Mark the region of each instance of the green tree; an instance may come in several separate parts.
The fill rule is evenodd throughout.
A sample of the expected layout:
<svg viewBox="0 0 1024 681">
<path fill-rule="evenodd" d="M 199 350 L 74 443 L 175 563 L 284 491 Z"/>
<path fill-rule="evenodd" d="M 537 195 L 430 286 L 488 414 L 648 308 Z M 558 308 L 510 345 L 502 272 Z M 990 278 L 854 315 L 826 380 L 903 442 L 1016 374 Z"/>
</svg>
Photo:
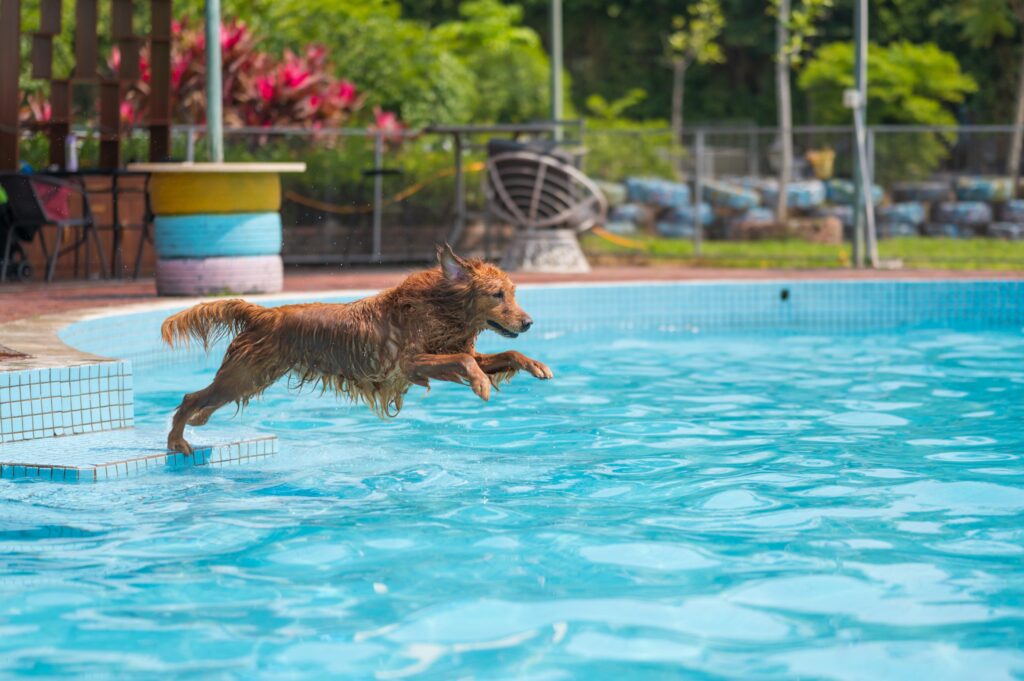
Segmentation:
<svg viewBox="0 0 1024 681">
<path fill-rule="evenodd" d="M 683 140 L 683 111 L 686 71 L 692 63 L 707 64 L 724 62 L 725 58 L 718 41 L 725 23 L 719 0 L 699 0 L 688 8 L 688 16 L 674 16 L 672 22 L 674 31 L 665 38 L 666 59 L 673 72 L 671 115 L 671 126 L 674 139 L 681 144 Z"/>
<path fill-rule="evenodd" d="M 952 6 L 938 12 L 936 16 L 961 26 L 961 35 L 974 49 L 989 49 L 998 37 L 1013 37 L 1018 31 L 1018 27 L 1024 25 L 1024 0 L 960 0 Z M 1016 193 L 1021 171 L 1021 148 L 1024 141 L 1024 45 L 1021 45 L 1018 79 L 1013 136 L 1007 160 L 1007 174 L 1012 177 L 1014 193 Z M 1020 30 L 1019 38 L 1024 43 L 1024 30 Z"/>
<path fill-rule="evenodd" d="M 887 46 L 869 44 L 868 75 L 868 124 L 885 124 L 953 125 L 957 121 L 949 106 L 961 103 L 968 94 L 976 91 L 977 85 L 973 78 L 962 72 L 955 56 L 930 43 L 920 44 L 898 42 Z M 798 86 L 807 92 L 819 122 L 823 124 L 841 124 L 849 121 L 849 111 L 842 106 L 842 90 L 854 87 L 854 45 L 848 42 L 823 45 L 806 64 L 798 79 Z M 920 178 L 928 175 L 948 153 L 946 144 L 955 140 L 955 135 L 919 134 L 881 135 L 876 141 L 876 154 L 887 159 L 879 165 L 879 180 Z"/>
<path fill-rule="evenodd" d="M 517 5 L 506 5 L 496 0 L 469 0 L 459 6 L 460 20 L 442 23 L 433 29 L 432 37 L 451 51 L 473 75 L 475 80 L 475 103 L 472 114 L 473 121 L 520 122 L 547 116 L 549 95 L 548 88 L 548 59 L 536 31 L 522 25 L 522 9 Z"/>
<path fill-rule="evenodd" d="M 781 155 L 778 180 L 779 188 L 776 206 L 776 221 L 781 224 L 786 221 L 788 212 L 788 185 L 791 179 L 793 162 L 792 101 L 790 81 L 792 69 L 800 64 L 807 41 L 818 33 L 817 25 L 832 6 L 834 0 L 799 0 L 795 7 L 790 0 L 772 0 L 769 10 L 776 18 L 776 85 L 779 137 Z"/>
</svg>

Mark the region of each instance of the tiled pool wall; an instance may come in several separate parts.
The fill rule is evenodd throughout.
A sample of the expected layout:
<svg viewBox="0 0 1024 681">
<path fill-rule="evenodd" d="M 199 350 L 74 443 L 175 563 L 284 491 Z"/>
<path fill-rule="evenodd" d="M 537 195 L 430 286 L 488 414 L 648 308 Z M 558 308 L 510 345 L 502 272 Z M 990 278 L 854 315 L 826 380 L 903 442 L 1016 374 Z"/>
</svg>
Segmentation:
<svg viewBox="0 0 1024 681">
<path fill-rule="evenodd" d="M 984 328 L 1024 328 L 1024 281 L 1000 281 L 898 282 L 888 281 L 635 284 L 522 287 L 516 297 L 536 322 L 532 336 L 573 332 L 613 332 L 618 335 L 654 330 L 680 333 L 754 331 L 761 333 L 834 333 L 880 331 L 933 326 Z M 174 308 L 84 321 L 69 326 L 60 333 L 63 341 L 79 350 L 131 360 L 136 369 L 182 362 L 203 361 L 212 366 L 219 364 L 224 345 L 217 346 L 208 354 L 194 344 L 189 350 L 167 348 L 160 339 L 159 326 Z M 354 297 L 327 298 L 312 296 L 292 301 L 274 301 L 272 305 L 314 299 L 344 302 Z M 493 340 L 485 334 L 487 346 Z"/>
<path fill-rule="evenodd" d="M 59 436 L 99 432 L 131 427 L 134 422 L 132 367 L 130 362 L 122 360 L 91 363 L 76 366 L 9 371 L 0 371 L 0 444 Z"/>
</svg>

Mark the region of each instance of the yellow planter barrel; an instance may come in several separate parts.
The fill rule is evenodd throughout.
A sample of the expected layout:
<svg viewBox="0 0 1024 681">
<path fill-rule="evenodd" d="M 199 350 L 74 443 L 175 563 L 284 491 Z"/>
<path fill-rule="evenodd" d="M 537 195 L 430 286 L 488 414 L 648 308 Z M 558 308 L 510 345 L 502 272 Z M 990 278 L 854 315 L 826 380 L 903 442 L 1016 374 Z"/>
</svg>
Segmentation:
<svg viewBox="0 0 1024 681">
<path fill-rule="evenodd" d="M 281 205 L 280 172 L 304 172 L 305 164 L 257 163 L 250 164 L 170 163 L 130 165 L 128 169 L 150 173 L 149 190 L 150 206 L 157 219 L 157 290 L 160 295 L 193 295 L 279 292 L 283 285 L 280 253 L 281 229 L 280 219 L 274 219 Z"/>
<path fill-rule="evenodd" d="M 154 214 L 162 216 L 220 213 L 249 213 L 279 211 L 281 202 L 280 180 L 278 173 L 203 173 L 173 174 L 153 174 L 149 184 L 151 207 Z"/>
</svg>

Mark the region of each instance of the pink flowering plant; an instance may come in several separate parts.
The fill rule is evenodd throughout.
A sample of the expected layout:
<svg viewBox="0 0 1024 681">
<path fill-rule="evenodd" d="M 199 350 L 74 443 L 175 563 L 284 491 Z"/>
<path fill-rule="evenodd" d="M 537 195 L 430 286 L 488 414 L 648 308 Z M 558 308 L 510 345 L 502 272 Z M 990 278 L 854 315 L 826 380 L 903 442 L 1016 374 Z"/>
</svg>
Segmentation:
<svg viewBox="0 0 1024 681">
<path fill-rule="evenodd" d="M 225 124 L 229 127 L 252 127 L 297 126 L 309 128 L 342 127 L 362 106 L 364 97 L 350 81 L 333 75 L 326 47 L 312 44 L 299 53 L 287 49 L 280 58 L 257 49 L 258 40 L 243 21 L 231 20 L 223 24 L 220 35 L 223 70 L 223 109 Z M 201 25 L 193 26 L 185 19 L 172 25 L 171 86 L 172 116 L 175 121 L 198 123 L 205 122 L 206 108 L 205 34 Z M 142 121 L 146 119 L 151 77 L 149 52 L 144 50 L 140 60 L 141 79 L 130 89 L 122 115 L 126 122 Z M 119 61 L 115 52 L 109 65 L 115 72 Z M 395 119 L 386 124 L 392 129 L 401 124 Z"/>
</svg>

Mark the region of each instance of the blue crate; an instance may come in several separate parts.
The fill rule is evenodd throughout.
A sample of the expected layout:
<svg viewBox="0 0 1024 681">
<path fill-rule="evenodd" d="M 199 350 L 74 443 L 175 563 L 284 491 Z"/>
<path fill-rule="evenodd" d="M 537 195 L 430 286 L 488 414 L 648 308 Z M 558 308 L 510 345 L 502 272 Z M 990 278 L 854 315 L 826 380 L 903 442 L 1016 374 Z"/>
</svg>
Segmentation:
<svg viewBox="0 0 1024 681">
<path fill-rule="evenodd" d="M 1007 202 L 1000 207 L 999 214 L 1000 221 L 1014 223 L 1024 223 L 1024 200 L 1020 199 L 1014 199 Z"/>
<path fill-rule="evenodd" d="M 746 210 L 758 206 L 761 202 L 761 196 L 755 191 L 736 184 L 714 181 L 707 181 L 702 186 L 702 200 L 716 206 L 720 206 L 739 211 Z"/>
<path fill-rule="evenodd" d="M 881 206 L 876 209 L 876 217 L 879 224 L 902 224 L 916 227 L 924 223 L 926 215 L 926 211 L 923 203 L 915 201 L 909 201 L 892 204 L 888 206 Z"/>
<path fill-rule="evenodd" d="M 802 209 L 811 208 L 823 204 L 826 198 L 827 192 L 825 183 L 819 180 L 809 180 L 789 183 L 787 191 L 787 199 L 789 207 Z M 778 199 L 778 186 L 776 182 L 766 183 L 761 192 L 765 203 L 772 206 Z"/>
<path fill-rule="evenodd" d="M 618 234 L 628 235 L 636 233 L 638 225 L 644 223 L 644 209 L 642 205 L 638 204 L 627 203 L 615 207 L 609 212 L 605 227 L 608 231 Z"/>
<path fill-rule="evenodd" d="M 988 235 L 992 237 L 1010 240 L 1020 240 L 1024 239 L 1024 224 L 1020 223 L 1004 222 L 994 222 L 989 226 Z"/>
<path fill-rule="evenodd" d="M 646 203 L 669 208 L 688 204 L 691 200 L 691 192 L 687 185 L 657 178 L 633 177 L 625 180 L 626 194 L 626 200 L 631 203 Z"/>
<path fill-rule="evenodd" d="M 688 238 L 694 235 L 694 218 L 695 212 L 691 206 L 674 208 L 656 222 L 655 229 L 659 235 L 674 238 Z M 700 216 L 702 225 L 707 226 L 712 222 L 714 216 L 711 207 L 708 203 L 700 203 Z"/>
<path fill-rule="evenodd" d="M 949 202 L 941 202 L 935 206 L 934 219 L 936 223 L 946 223 L 964 226 L 975 227 L 986 225 L 993 220 L 992 208 L 986 203 L 979 201 L 953 201 Z"/>
<path fill-rule="evenodd" d="M 832 203 L 846 205 L 852 205 L 854 198 L 854 182 L 843 179 L 831 179 L 826 184 L 826 196 L 828 201 Z M 884 193 L 881 187 L 877 185 L 872 185 L 872 199 L 875 204 L 880 203 L 884 197 Z"/>
<path fill-rule="evenodd" d="M 965 201 L 1001 202 L 1009 200 L 1013 197 L 1012 184 L 1012 179 L 1008 177 L 993 177 L 975 176 L 958 178 L 955 185 L 955 190 L 958 200 Z"/>
<path fill-rule="evenodd" d="M 907 202 L 916 201 L 930 203 L 949 200 L 951 196 L 951 187 L 948 182 L 936 181 L 922 181 L 918 182 L 903 182 L 894 184 L 891 190 L 894 202 Z"/>
</svg>

